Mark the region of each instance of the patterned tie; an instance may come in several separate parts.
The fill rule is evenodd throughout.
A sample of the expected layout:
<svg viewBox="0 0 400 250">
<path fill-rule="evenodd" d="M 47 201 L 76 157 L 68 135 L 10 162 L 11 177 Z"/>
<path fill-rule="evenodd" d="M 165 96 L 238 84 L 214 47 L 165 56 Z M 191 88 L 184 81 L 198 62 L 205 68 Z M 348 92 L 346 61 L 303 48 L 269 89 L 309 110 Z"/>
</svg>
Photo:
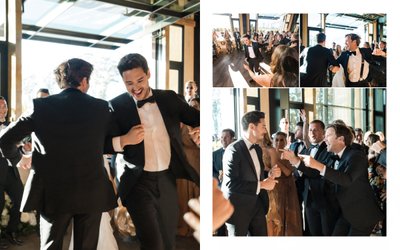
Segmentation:
<svg viewBox="0 0 400 250">
<path fill-rule="evenodd" d="M 154 103 L 155 101 L 155 100 L 154 96 L 151 96 L 146 99 L 142 100 L 138 100 L 137 103 L 137 107 L 140 108 L 145 104 L 149 102 L 150 103 Z"/>
</svg>

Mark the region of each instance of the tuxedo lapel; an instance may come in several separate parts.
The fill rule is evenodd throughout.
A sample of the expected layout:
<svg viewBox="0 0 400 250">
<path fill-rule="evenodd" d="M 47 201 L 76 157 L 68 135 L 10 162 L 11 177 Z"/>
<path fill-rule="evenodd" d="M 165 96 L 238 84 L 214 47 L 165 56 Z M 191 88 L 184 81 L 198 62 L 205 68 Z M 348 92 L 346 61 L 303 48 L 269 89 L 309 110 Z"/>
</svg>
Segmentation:
<svg viewBox="0 0 400 250">
<path fill-rule="evenodd" d="M 324 142 L 322 142 L 320 146 L 318 148 L 317 152 L 314 157 L 314 159 L 318 159 L 319 155 L 323 152 L 326 147 L 326 143 Z"/>
<path fill-rule="evenodd" d="M 255 166 L 249 151 L 247 147 L 245 142 L 242 140 L 240 144 L 241 148 L 241 149 L 243 152 L 254 174 L 258 181 L 260 178 L 261 177 L 257 176 L 257 172 L 255 168 Z"/>
<path fill-rule="evenodd" d="M 339 160 L 338 170 L 341 172 L 346 172 L 348 167 L 349 167 L 347 163 L 347 160 L 350 149 L 350 146 L 347 146 L 345 150 L 342 155 L 340 162 Z"/>
</svg>

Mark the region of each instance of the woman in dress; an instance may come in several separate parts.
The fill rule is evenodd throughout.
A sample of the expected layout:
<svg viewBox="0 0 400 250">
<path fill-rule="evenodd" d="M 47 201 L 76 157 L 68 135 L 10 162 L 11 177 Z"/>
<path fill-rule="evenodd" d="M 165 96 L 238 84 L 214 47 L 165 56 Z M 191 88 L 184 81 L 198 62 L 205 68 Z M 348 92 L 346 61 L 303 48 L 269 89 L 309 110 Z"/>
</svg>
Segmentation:
<svg viewBox="0 0 400 250">
<path fill-rule="evenodd" d="M 276 163 L 281 170 L 282 174 L 277 180 L 279 181 L 273 190 L 268 191 L 270 208 L 267 217 L 268 236 L 302 236 L 301 214 L 297 195 L 297 191 L 294 176 L 292 175 L 293 169 L 289 161 L 280 159 L 281 150 L 285 148 L 287 144 L 287 134 L 278 131 L 273 139 L 275 149 L 275 153 L 278 157 Z"/>
</svg>

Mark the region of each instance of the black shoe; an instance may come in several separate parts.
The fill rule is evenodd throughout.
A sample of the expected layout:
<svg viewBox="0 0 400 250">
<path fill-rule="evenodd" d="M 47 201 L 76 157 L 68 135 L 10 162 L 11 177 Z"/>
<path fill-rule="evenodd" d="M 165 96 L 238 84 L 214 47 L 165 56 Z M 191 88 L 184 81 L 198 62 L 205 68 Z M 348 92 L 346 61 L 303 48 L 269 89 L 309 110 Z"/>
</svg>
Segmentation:
<svg viewBox="0 0 400 250">
<path fill-rule="evenodd" d="M 4 235 L 5 237 L 11 244 L 16 245 L 22 245 L 23 243 L 23 241 L 18 238 L 15 232 L 9 233 L 11 232 L 6 232 Z"/>
<path fill-rule="evenodd" d="M 10 245 L 6 242 L 2 240 L 0 242 L 0 249 L 7 249 L 9 246 Z"/>
</svg>

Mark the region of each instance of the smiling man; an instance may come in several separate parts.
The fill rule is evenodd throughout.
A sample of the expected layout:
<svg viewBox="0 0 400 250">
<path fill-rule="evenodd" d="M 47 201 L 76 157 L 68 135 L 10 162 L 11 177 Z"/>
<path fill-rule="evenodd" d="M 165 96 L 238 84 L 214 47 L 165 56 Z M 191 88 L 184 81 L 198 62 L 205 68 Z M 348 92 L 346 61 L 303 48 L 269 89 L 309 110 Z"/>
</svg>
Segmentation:
<svg viewBox="0 0 400 250">
<path fill-rule="evenodd" d="M 304 156 L 304 164 L 319 171 L 321 176 L 335 184 L 335 194 L 340 206 L 341 212 L 337 221 L 332 235 L 337 236 L 369 236 L 375 226 L 382 218 L 382 213 L 378 207 L 371 187 L 368 180 L 368 163 L 366 155 L 362 151 L 352 148 L 351 145 L 353 138 L 351 131 L 347 126 L 340 124 L 332 124 L 327 127 L 325 135 L 325 142 L 327 146 L 327 151 L 333 153 L 338 157 L 328 166 L 319 162 L 310 156 Z"/>
<path fill-rule="evenodd" d="M 110 101 L 115 115 L 115 126 L 113 130 L 114 135 L 123 135 L 132 128 L 141 142 L 135 145 L 127 146 L 123 148 L 119 145 L 124 145 L 122 137 L 113 139 L 114 150 L 124 153 L 125 170 L 121 177 L 118 191 L 122 202 L 127 208 L 134 222 L 141 245 L 141 249 L 174 249 L 178 218 L 178 200 L 176 188 L 176 178 L 184 178 L 192 181 L 199 185 L 199 177 L 194 168 L 189 164 L 183 151 L 180 127 L 181 122 L 192 127 L 197 127 L 201 124 L 199 111 L 190 106 L 173 91 L 151 89 L 149 85 L 150 71 L 145 58 L 139 54 L 128 54 L 121 59 L 118 65 L 118 69 L 124 82 L 127 92 L 122 94 Z M 191 132 L 199 133 L 198 127 Z"/>
</svg>

